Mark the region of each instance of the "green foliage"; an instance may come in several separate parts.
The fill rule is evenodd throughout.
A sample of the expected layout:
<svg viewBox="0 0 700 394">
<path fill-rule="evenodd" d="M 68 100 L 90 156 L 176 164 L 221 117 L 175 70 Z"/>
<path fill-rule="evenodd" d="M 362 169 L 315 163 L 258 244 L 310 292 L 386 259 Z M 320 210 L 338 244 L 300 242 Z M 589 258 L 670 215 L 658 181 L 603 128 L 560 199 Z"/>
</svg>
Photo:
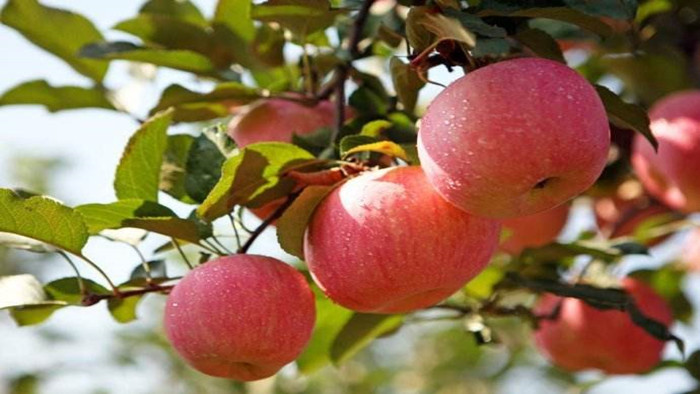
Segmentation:
<svg viewBox="0 0 700 394">
<path fill-rule="evenodd" d="M 100 108 L 114 110 L 115 108 L 106 96 L 104 89 L 96 88 L 86 88 L 71 86 L 54 87 L 50 85 L 44 80 L 36 80 L 23 83 L 5 92 L 0 98 L 0 106 L 9 105 L 27 104 L 42 105 L 46 107 L 50 112 L 56 112 L 62 110 L 88 108 Z"/>
<path fill-rule="evenodd" d="M 280 245 L 286 252 L 299 258 L 304 259 L 303 249 L 304 237 L 305 231 L 312 217 L 314 211 L 326 195 L 332 191 L 333 186 L 309 186 L 298 196 L 287 211 L 281 217 L 278 224 L 278 240 Z"/>
</svg>

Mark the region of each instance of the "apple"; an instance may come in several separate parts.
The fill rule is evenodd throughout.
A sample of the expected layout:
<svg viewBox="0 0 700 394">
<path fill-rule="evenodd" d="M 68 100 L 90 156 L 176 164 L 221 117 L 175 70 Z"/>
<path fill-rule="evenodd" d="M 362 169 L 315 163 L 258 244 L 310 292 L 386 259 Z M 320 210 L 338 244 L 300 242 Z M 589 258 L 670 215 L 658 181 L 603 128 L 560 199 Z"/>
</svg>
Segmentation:
<svg viewBox="0 0 700 394">
<path fill-rule="evenodd" d="M 165 310 L 164 323 L 166 334 L 174 349 L 194 368 L 208 375 L 244 381 L 256 380 L 271 376 L 288 363 L 297 358 L 309 340 L 315 321 L 315 302 L 314 297 L 304 277 L 289 265 L 270 257 L 238 254 L 224 257 L 204 263 L 188 273 L 173 289 L 168 298 Z"/>
<path fill-rule="evenodd" d="M 651 144 L 639 135 L 636 136 L 633 147 L 632 164 L 640 180 L 649 193 L 670 207 L 686 213 L 700 211 L 700 150 L 700 90 L 677 93 L 667 96 L 655 104 L 649 112 L 651 130 L 659 143 L 658 152 L 654 152 Z"/>
<path fill-rule="evenodd" d="M 632 209 L 616 223 L 602 232 L 610 239 L 626 236 L 633 236 L 637 230 L 639 226 L 652 221 L 657 222 L 660 224 L 668 222 L 668 219 L 675 218 L 679 215 L 669 208 L 663 205 L 653 204 L 641 209 Z M 655 246 L 667 239 L 671 234 L 649 239 L 644 243 L 650 246 Z"/>
<path fill-rule="evenodd" d="M 569 213 L 569 204 L 565 203 L 549 210 L 527 216 L 507 219 L 502 222 L 503 228 L 510 231 L 509 237 L 500 245 L 500 249 L 511 254 L 519 254 L 524 248 L 542 246 L 555 240 L 565 225 L 567 221 Z"/>
<path fill-rule="evenodd" d="M 304 252 L 307 263 L 314 279 L 327 296 L 337 303 L 355 311 L 374 313 L 403 313 L 433 305 L 453 294 L 485 268 L 498 242 L 500 225 L 497 221 L 473 216 L 452 206 L 433 190 L 420 167 L 394 167 L 362 174 L 351 179 L 332 191 L 317 208 L 305 233 Z"/>
<path fill-rule="evenodd" d="M 684 264 L 690 269 L 694 271 L 700 271 L 700 228 L 696 228 L 689 233 L 684 242 L 681 259 Z"/>
<path fill-rule="evenodd" d="M 431 102 L 421 122 L 418 138 L 418 151 L 422 166 L 430 182 L 443 197 L 458 207 L 475 215 L 497 218 L 505 218 L 531 215 L 560 205 L 590 187 L 601 173 L 606 163 L 610 142 L 610 132 L 605 109 L 594 88 L 580 74 L 560 63 L 540 58 L 521 58 L 496 63 L 473 71 L 451 84 Z"/>
<path fill-rule="evenodd" d="M 308 134 L 322 127 L 332 127 L 334 120 L 334 104 L 329 101 L 321 101 L 315 106 L 306 106 L 300 103 L 289 100 L 272 98 L 260 100 L 253 103 L 240 113 L 233 117 L 228 126 L 228 134 L 241 149 L 252 143 L 273 141 L 284 142 L 291 142 L 294 134 Z"/>
<path fill-rule="evenodd" d="M 657 339 L 633 322 L 626 312 L 615 310 L 599 310 L 578 299 L 558 297 L 547 293 L 539 301 L 534 310 L 536 314 L 546 315 L 551 313 L 561 301 L 561 308 L 558 315 L 552 320 L 542 319 L 535 334 L 535 345 L 556 365 L 568 371 L 579 371 L 589 369 L 597 369 L 610 374 L 633 374 L 646 372 L 659 363 L 665 342 Z M 638 308 L 647 316 L 668 326 L 672 323 L 672 313 L 666 301 L 647 285 L 635 279 L 625 278 L 622 282 L 622 288 L 632 296 Z"/>
</svg>

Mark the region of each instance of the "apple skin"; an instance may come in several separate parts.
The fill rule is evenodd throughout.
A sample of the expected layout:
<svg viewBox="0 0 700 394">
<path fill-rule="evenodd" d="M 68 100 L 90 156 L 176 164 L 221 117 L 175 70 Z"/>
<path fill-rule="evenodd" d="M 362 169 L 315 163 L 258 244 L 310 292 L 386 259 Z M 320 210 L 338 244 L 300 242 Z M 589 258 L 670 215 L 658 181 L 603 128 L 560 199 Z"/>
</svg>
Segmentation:
<svg viewBox="0 0 700 394">
<path fill-rule="evenodd" d="M 610 132 L 605 109 L 594 88 L 581 76 L 561 63 L 545 59 L 522 58 L 496 63 L 471 72 L 450 85 L 431 102 L 421 122 L 418 138 L 418 151 L 422 166 L 430 182 L 443 197 L 458 207 L 475 215 L 498 218 L 525 216 L 550 209 L 565 202 L 590 187 L 601 173 L 606 163 L 610 142 Z"/>
<path fill-rule="evenodd" d="M 637 175 L 647 191 L 653 196 L 672 208 L 687 213 L 700 211 L 700 150 L 700 90 L 695 90 L 676 93 L 668 96 L 656 103 L 649 112 L 651 122 L 650 127 L 659 144 L 658 153 L 655 153 L 650 143 L 639 135 L 635 136 L 632 158 L 632 163 Z"/>
<path fill-rule="evenodd" d="M 224 257 L 207 262 L 188 273 L 173 289 L 168 298 L 165 310 L 164 323 L 166 334 L 173 347 L 192 367 L 208 375 L 244 381 L 256 380 L 272 376 L 281 368 L 298 357 L 310 338 L 315 322 L 315 299 L 303 276 L 290 266 L 278 260 L 264 256 L 239 254 Z"/>
<path fill-rule="evenodd" d="M 511 231 L 510 236 L 500 245 L 500 249 L 511 254 L 518 254 L 527 247 L 539 247 L 554 241 L 566 224 L 569 214 L 569 204 L 565 203 L 549 210 L 532 215 L 503 220 L 502 224 L 503 228 Z"/>
<path fill-rule="evenodd" d="M 684 264 L 689 269 L 693 271 L 700 271 L 700 228 L 696 228 L 689 233 L 684 242 L 681 259 Z"/>
<path fill-rule="evenodd" d="M 558 302 L 562 301 L 560 313 L 555 320 L 542 320 L 535 334 L 535 345 L 556 365 L 568 371 L 579 371 L 589 369 L 598 369 L 609 374 L 633 374 L 647 372 L 660 361 L 665 342 L 655 338 L 640 327 L 634 324 L 627 313 L 615 310 L 598 310 L 580 300 L 572 298 L 561 298 L 547 293 L 539 301 L 534 310 L 536 314 L 547 315 L 553 311 Z M 669 326 L 673 320 L 670 308 L 666 302 L 647 285 L 635 279 L 625 278 L 622 282 L 622 286 L 634 299 L 638 308 L 647 316 Z"/>
<path fill-rule="evenodd" d="M 291 142 L 294 133 L 301 135 L 311 133 L 319 128 L 332 126 L 334 121 L 334 104 L 329 101 L 322 101 L 312 108 L 293 101 L 281 99 L 267 99 L 256 101 L 242 112 L 232 118 L 228 126 L 227 132 L 240 149 L 252 143 L 273 141 L 284 142 Z"/>
<path fill-rule="evenodd" d="M 500 225 L 497 221 L 473 216 L 454 207 L 445 201 L 432 189 L 420 167 L 395 167 L 363 174 L 348 181 L 331 192 L 316 209 L 305 235 L 304 251 L 307 263 L 314 279 L 327 296 L 340 305 L 356 311 L 371 313 L 403 313 L 433 305 L 453 294 L 485 268 L 498 242 Z"/>
</svg>

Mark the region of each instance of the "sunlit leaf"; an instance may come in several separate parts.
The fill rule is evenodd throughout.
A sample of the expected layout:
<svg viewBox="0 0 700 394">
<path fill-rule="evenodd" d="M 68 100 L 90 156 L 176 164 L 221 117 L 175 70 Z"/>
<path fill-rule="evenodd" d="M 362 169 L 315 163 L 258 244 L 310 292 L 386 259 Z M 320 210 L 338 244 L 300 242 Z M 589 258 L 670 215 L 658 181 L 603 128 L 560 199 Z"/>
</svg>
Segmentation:
<svg viewBox="0 0 700 394">
<path fill-rule="evenodd" d="M 36 80 L 25 82 L 12 88 L 4 93 L 0 97 L 0 106 L 9 105 L 43 105 L 51 112 L 74 109 L 91 108 L 115 109 L 106 96 L 107 92 L 103 89 L 97 88 L 86 88 L 74 86 L 65 86 L 57 87 L 49 85 L 45 80 Z"/>
</svg>

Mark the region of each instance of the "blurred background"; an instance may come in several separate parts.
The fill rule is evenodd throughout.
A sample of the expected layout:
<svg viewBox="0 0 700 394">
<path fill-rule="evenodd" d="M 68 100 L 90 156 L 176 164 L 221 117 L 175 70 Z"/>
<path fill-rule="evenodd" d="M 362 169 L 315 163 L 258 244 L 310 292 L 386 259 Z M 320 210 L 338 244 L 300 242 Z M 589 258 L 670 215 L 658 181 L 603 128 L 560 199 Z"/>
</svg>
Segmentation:
<svg viewBox="0 0 700 394">
<path fill-rule="evenodd" d="M 495 344 L 483 346 L 458 322 L 420 322 L 420 316 L 391 335 L 378 340 L 339 368 L 328 366 L 309 376 L 300 376 L 294 365 L 287 366 L 278 377 L 245 385 L 208 377 L 187 367 L 173 355 L 162 334 L 161 321 L 164 297 L 150 294 L 138 308 L 139 320 L 122 326 L 112 319 L 103 304 L 88 308 L 64 308 L 42 325 L 18 328 L 5 311 L 0 311 L 0 393 L 274 393 L 539 393 L 676 393 L 692 391 L 698 383 L 682 368 L 663 368 L 644 376 L 607 378 L 597 373 L 568 374 L 552 367 L 532 348 L 528 326 L 507 317 L 498 321 L 499 335 Z M 114 201 L 112 176 L 127 140 L 139 125 L 127 115 L 96 109 L 50 113 L 37 106 L 0 107 L 0 186 L 46 193 L 72 206 L 84 203 Z M 88 86 L 88 82 L 62 62 L 28 42 L 13 30 L 0 24 L 0 93 L 26 80 L 45 79 L 51 84 Z M 204 90 L 212 85 L 182 73 L 115 61 L 104 84 L 116 90 L 130 111 L 144 117 L 166 86 L 175 81 L 193 90 Z M 137 13 L 143 1 L 42 0 L 41 4 L 77 11 L 92 20 L 113 41 L 126 35 L 108 29 L 116 23 Z M 57 257 L 0 249 L 0 275 L 30 272 L 44 282 L 70 275 L 69 267 Z M 98 238 L 91 240 L 85 252 L 118 282 L 127 279 L 140 257 L 131 247 Z M 684 233 L 653 249 L 651 256 L 636 257 L 621 264 L 622 271 L 665 264 L 677 258 Z M 562 236 L 564 240 L 596 225 L 586 200 L 578 203 Z M 697 315 L 687 324 L 678 324 L 672 330 L 685 341 L 688 354 L 700 347 L 700 319 Z M 291 260 L 277 246 L 274 231 L 268 229 L 252 251 Z M 690 273 L 682 283 L 695 310 L 700 306 L 700 273 Z M 434 70 L 429 79 L 445 84 L 462 74 Z M 566 53 L 571 65 L 585 62 L 586 50 L 574 49 Z M 442 88 L 430 84 L 420 93 L 423 106 Z M 192 0 L 207 16 L 212 14 L 216 0 Z M 160 245 L 164 239 L 151 235 L 140 247 L 144 253 Z M 601 82 L 619 92 L 622 80 L 608 74 Z M 186 216 L 188 208 L 169 198 L 165 203 Z M 665 356 L 679 361 L 680 352 L 669 343 Z M 383 70 L 385 64 L 365 60 L 360 67 Z M 197 133 L 197 125 L 174 126 L 176 131 Z M 176 265 L 169 267 L 173 273 L 183 268 Z M 84 276 L 100 281 L 86 270 Z"/>
</svg>

